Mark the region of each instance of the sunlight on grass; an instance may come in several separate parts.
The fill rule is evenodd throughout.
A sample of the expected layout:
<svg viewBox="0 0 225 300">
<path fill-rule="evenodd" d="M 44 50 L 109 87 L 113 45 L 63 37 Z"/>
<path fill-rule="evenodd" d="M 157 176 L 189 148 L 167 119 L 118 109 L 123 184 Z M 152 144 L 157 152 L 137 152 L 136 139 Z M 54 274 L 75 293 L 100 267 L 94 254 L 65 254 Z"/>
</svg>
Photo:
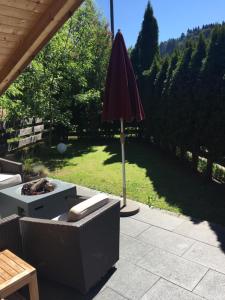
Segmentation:
<svg viewBox="0 0 225 300">
<path fill-rule="evenodd" d="M 209 220 L 224 224 L 225 222 L 225 207 L 224 186 L 216 183 L 206 183 L 200 176 L 193 174 L 189 167 L 185 166 L 176 159 L 156 149 L 150 147 L 149 145 L 131 141 L 127 141 L 126 146 L 126 164 L 127 186 L 127 194 L 128 198 L 142 202 L 152 206 L 191 216 Z M 82 141 L 75 141 L 69 145 L 66 154 L 60 155 L 54 147 L 49 151 L 43 150 L 39 150 L 37 155 L 32 156 L 34 161 L 45 165 L 49 170 L 49 176 L 102 191 L 121 196 L 122 190 L 121 159 L 121 152 L 119 140 L 115 140 L 105 144 L 100 144 Z"/>
<path fill-rule="evenodd" d="M 107 152 L 105 146 L 93 146 L 92 149 L 93 152 L 77 157 L 72 158 L 68 160 L 68 165 L 62 169 L 58 169 L 54 172 L 50 174 L 57 178 L 93 188 L 99 190 L 117 195 L 121 195 L 122 187 L 121 162 L 114 162 L 110 164 L 105 164 L 106 161 L 114 157 L 114 155 Z M 144 202 L 147 202 L 150 194 L 154 193 L 154 190 L 150 180 L 146 175 L 146 170 L 143 168 L 139 168 L 136 164 L 126 163 L 127 181 L 127 191 L 128 197 Z"/>
<path fill-rule="evenodd" d="M 57 169 L 53 172 L 49 173 L 52 177 L 77 184 L 109 193 L 122 196 L 122 181 L 120 149 L 120 144 L 114 145 L 118 153 L 111 153 L 107 150 L 107 146 L 91 146 L 91 153 L 86 153 L 80 156 L 74 157 L 67 159 L 67 166 Z M 179 210 L 176 206 L 170 207 L 163 196 L 160 197 L 155 190 L 151 180 L 147 175 L 147 171 L 145 167 L 141 167 L 134 163 L 126 162 L 126 167 L 127 197 L 147 204 L 151 206 L 154 206 L 173 211 L 179 212 Z M 127 149 L 128 154 L 133 149 Z"/>
</svg>

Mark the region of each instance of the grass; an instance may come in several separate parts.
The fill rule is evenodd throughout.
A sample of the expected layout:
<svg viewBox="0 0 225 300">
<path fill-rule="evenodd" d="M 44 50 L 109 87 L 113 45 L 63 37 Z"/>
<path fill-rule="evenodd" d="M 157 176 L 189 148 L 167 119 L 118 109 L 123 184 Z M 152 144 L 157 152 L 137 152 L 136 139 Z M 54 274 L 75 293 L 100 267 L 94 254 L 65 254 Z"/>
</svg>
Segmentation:
<svg viewBox="0 0 225 300">
<path fill-rule="evenodd" d="M 225 186 L 216 182 L 206 183 L 201 176 L 192 172 L 190 168 L 180 162 L 175 158 L 170 157 L 164 153 L 145 144 L 134 141 L 127 141 L 126 146 L 126 156 L 127 194 L 129 198 L 148 204 L 148 205 L 202 219 L 211 221 L 225 225 Z M 61 156 L 54 147 L 47 151 L 41 148 L 37 151 L 33 153 L 33 161 L 37 164 L 42 164 L 49 169 L 49 176 L 117 195 L 121 195 L 122 188 L 121 167 L 121 156 L 119 140 L 115 140 L 104 144 L 77 140 L 69 144 L 67 152 Z"/>
</svg>

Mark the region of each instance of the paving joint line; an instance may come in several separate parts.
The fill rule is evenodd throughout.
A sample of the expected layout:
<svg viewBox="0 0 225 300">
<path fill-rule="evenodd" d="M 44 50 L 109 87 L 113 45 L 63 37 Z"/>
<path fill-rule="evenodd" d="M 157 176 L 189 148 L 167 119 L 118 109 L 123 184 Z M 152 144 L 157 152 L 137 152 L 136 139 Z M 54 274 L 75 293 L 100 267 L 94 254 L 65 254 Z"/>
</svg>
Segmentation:
<svg viewBox="0 0 225 300">
<path fill-rule="evenodd" d="M 181 257 L 188 261 L 204 267 L 208 269 L 210 269 L 221 274 L 225 276 L 225 270 L 223 274 L 223 272 L 211 267 L 195 261 L 185 257 Z"/>
<path fill-rule="evenodd" d="M 145 229 L 137 235 L 134 237 L 136 238 L 140 236 L 142 234 L 148 230 L 153 227 L 156 227 L 152 225 L 149 225 L 149 227 Z"/>
<path fill-rule="evenodd" d="M 194 287 L 192 290 L 192 293 L 196 287 L 197 287 L 207 274 L 210 270 L 210 268 L 209 268 L 199 281 Z M 201 296 L 200 294 L 199 296 Z M 198 295 L 198 294 L 197 293 L 197 295 Z"/>
<path fill-rule="evenodd" d="M 147 242 L 145 242 L 136 238 L 137 237 L 132 237 L 126 234 L 122 233 L 121 234 L 133 239 L 139 242 L 141 242 L 152 247 L 154 248 L 150 251 L 150 252 L 154 249 L 161 250 L 172 255 L 174 255 L 179 258 L 182 258 L 185 260 L 189 261 L 191 260 L 189 260 L 182 256 L 184 255 L 182 254 L 183 255 L 179 255 L 175 253 L 164 249 L 159 247 Z M 195 242 L 190 246 L 190 248 L 188 250 L 193 246 Z M 194 263 L 199 264 L 195 262 L 194 262 Z M 146 255 L 148 255 L 147 253 Z M 142 257 L 141 259 L 143 259 Z M 194 261 L 190 261 L 192 262 Z"/>
<path fill-rule="evenodd" d="M 165 277 L 161 277 L 159 278 L 174 285 L 179 288 L 183 289 L 188 292 L 198 296 L 202 298 L 202 299 L 206 299 L 204 297 L 200 295 L 193 292 L 193 289 L 192 291 L 187 289 L 187 288 L 184 287 L 179 285 L 178 284 L 173 282 L 168 279 L 163 278 Z"/>
<path fill-rule="evenodd" d="M 111 287 L 106 285 L 106 288 L 110 289 L 115 292 L 115 293 L 128 300 L 132 300 L 126 296 L 125 296 L 116 290 L 112 288 Z M 101 294 L 104 290 L 100 293 Z"/>
<path fill-rule="evenodd" d="M 181 233 L 177 233 L 173 231 L 172 232 L 182 236 L 193 240 L 197 242 L 203 243 L 203 244 L 217 248 L 220 248 L 220 245 L 218 246 L 213 245 L 203 241 L 199 239 L 194 238 L 190 238 L 190 237 Z"/>
<path fill-rule="evenodd" d="M 218 246 L 213 245 L 209 243 L 203 241 L 199 239 L 193 238 L 190 237 L 184 234 L 175 232 L 174 230 L 170 230 L 159 226 L 148 223 L 144 221 L 142 221 L 135 219 L 136 220 L 145 224 L 148 224 L 150 227 L 143 231 L 144 232 L 150 228 L 153 227 L 161 229 L 171 233 L 173 233 L 180 236 L 184 237 L 190 240 L 193 240 L 195 242 L 199 242 L 208 246 L 214 247 L 215 248 L 220 249 L 222 250 L 220 245 Z M 137 235 L 138 237 L 141 233 Z M 225 254 L 225 251 L 223 251 L 224 252 Z"/>
<path fill-rule="evenodd" d="M 153 285 L 142 295 L 140 299 L 152 289 L 160 280 L 160 279 L 164 279 L 160 276 L 157 277 L 159 277 Z M 152 274 L 153 274 L 153 273 L 152 272 Z M 155 274 L 154 273 L 154 275 L 155 275 Z"/>
<path fill-rule="evenodd" d="M 187 248 L 181 256 L 182 258 L 187 259 L 183 256 L 198 242 L 194 240 L 193 239 L 193 243 L 188 247 L 188 250 Z"/>
</svg>

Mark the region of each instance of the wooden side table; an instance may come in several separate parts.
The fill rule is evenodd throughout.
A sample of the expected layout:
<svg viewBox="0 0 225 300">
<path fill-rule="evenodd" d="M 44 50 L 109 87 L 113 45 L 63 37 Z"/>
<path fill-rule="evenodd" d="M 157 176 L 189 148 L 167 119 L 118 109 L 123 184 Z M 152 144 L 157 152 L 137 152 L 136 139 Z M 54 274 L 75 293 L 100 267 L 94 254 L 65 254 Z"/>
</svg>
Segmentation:
<svg viewBox="0 0 225 300">
<path fill-rule="evenodd" d="M 36 269 L 24 261 L 8 250 L 3 250 L 5 251 L 0 252 L 0 299 L 8 296 L 12 294 L 17 291 L 24 286 L 27 285 L 29 286 L 30 300 L 39 300 L 38 286 L 37 283 Z"/>
</svg>

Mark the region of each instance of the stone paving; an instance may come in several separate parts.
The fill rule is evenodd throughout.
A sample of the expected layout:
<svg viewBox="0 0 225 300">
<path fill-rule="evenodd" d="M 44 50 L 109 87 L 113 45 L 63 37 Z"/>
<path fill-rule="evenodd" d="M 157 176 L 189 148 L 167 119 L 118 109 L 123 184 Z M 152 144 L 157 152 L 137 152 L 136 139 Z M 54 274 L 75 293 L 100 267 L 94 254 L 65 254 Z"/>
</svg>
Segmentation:
<svg viewBox="0 0 225 300">
<path fill-rule="evenodd" d="M 203 299 L 214 300 L 225 300 L 225 228 L 205 221 L 203 222 L 156 209 L 150 208 L 140 203 L 141 208 L 139 213 L 133 217 L 125 218 L 121 218 L 120 256 L 120 260 L 99 285 L 95 288 L 87 295 L 83 296 L 71 289 L 48 282 L 40 282 L 40 288 L 41 300 L 68 300 L 72 299 L 119 300 L 129 299 L 154 300 L 199 300 Z M 95 191 L 78 187 L 78 193 L 89 197 L 97 192 Z"/>
</svg>

